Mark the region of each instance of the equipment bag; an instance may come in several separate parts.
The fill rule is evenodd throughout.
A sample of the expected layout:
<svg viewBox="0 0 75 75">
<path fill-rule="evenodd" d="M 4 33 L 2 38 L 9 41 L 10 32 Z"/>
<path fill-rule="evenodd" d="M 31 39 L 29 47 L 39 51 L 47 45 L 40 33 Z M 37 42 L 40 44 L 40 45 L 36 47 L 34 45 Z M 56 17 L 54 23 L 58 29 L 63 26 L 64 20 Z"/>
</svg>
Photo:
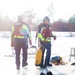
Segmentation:
<svg viewBox="0 0 75 75">
<path fill-rule="evenodd" d="M 56 64 L 54 65 L 59 65 L 62 60 L 62 57 L 58 56 L 53 56 L 55 57 L 52 57 L 50 61 L 52 61 L 50 62 Z"/>
<path fill-rule="evenodd" d="M 42 53 L 43 47 L 41 46 L 37 51 L 35 57 L 35 65 L 38 66 L 40 65 L 42 58 Z"/>
</svg>

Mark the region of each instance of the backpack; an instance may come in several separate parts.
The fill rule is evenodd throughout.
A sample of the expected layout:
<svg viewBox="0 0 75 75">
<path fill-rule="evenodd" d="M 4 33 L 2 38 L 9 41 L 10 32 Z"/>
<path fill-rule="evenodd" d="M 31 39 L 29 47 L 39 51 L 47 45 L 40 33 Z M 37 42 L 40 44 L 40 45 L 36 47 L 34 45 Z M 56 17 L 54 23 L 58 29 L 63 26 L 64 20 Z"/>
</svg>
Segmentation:
<svg viewBox="0 0 75 75">
<path fill-rule="evenodd" d="M 56 65 L 59 65 L 62 60 L 62 57 L 58 56 L 53 56 L 55 57 L 52 57 L 50 61 L 52 61 L 50 62 Z"/>
</svg>

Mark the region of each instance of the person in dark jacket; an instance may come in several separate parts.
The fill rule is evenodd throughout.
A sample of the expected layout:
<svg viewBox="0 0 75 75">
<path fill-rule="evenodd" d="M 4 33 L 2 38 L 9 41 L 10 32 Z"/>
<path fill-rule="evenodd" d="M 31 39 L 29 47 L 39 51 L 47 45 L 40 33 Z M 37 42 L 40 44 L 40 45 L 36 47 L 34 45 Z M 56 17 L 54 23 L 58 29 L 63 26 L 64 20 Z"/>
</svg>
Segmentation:
<svg viewBox="0 0 75 75">
<path fill-rule="evenodd" d="M 51 54 L 51 37 L 53 37 L 55 41 L 56 37 L 56 36 L 52 34 L 52 32 L 50 24 L 50 20 L 48 16 L 47 16 L 43 19 L 43 23 L 40 23 L 39 27 L 38 25 L 38 30 L 37 35 L 39 39 L 40 43 L 40 45 L 44 47 L 45 48 L 41 51 L 43 52 L 41 64 L 38 66 L 45 68 L 47 66 L 53 66 L 51 65 L 53 64 L 49 63 Z M 47 50 L 46 53 L 45 63 L 44 60 L 44 54 L 45 50 Z"/>
<path fill-rule="evenodd" d="M 28 39 L 29 37 L 30 46 L 32 43 L 30 37 L 30 29 L 27 24 L 23 22 L 22 18 L 21 14 L 20 16 L 18 16 L 17 20 L 19 20 L 15 23 L 14 24 L 12 28 L 11 37 L 11 46 L 14 47 L 16 56 L 16 66 L 18 71 L 20 68 L 20 56 L 21 48 L 23 53 L 22 55 L 23 59 L 22 57 L 22 67 L 26 67 L 24 66 L 28 65 L 27 60 L 27 55 L 28 43 Z"/>
</svg>

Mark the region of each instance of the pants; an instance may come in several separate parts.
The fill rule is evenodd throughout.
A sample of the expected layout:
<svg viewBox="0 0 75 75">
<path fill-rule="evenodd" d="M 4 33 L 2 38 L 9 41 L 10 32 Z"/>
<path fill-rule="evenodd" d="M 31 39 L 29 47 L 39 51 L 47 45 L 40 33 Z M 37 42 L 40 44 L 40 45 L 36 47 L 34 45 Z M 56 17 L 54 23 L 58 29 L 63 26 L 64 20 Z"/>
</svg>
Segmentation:
<svg viewBox="0 0 75 75">
<path fill-rule="evenodd" d="M 40 42 L 42 46 L 43 44 L 44 49 L 41 51 L 43 52 L 41 65 L 46 64 L 44 65 L 48 65 L 50 60 L 51 52 L 51 42 L 43 43 L 45 42 L 41 42 Z M 47 50 L 46 53 L 45 62 L 44 59 L 44 54 L 45 50 Z"/>
<path fill-rule="evenodd" d="M 23 56 L 22 61 L 22 65 L 23 67 L 26 63 L 27 61 L 27 55 L 28 43 L 27 39 L 23 38 L 19 39 L 21 38 L 15 38 L 14 40 L 15 48 L 16 60 L 16 66 L 19 67 L 20 67 L 20 57 L 21 47 L 22 49 L 22 53 L 23 51 L 22 58 Z"/>
</svg>

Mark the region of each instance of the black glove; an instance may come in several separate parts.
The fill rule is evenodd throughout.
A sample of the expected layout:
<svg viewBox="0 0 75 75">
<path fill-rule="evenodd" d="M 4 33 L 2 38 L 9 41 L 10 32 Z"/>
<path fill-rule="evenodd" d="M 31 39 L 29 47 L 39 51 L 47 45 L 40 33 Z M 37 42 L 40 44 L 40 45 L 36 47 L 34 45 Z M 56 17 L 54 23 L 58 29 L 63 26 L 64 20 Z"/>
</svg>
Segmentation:
<svg viewBox="0 0 75 75">
<path fill-rule="evenodd" d="M 54 40 L 56 40 L 56 36 L 53 36 Z"/>
</svg>

